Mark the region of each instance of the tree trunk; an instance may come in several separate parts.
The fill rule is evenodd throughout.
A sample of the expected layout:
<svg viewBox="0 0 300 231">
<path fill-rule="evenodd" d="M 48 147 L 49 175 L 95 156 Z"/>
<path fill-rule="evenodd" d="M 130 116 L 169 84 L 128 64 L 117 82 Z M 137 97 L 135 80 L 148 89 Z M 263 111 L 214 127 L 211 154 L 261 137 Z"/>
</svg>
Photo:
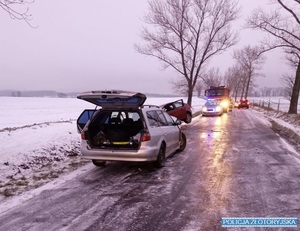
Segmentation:
<svg viewBox="0 0 300 231">
<path fill-rule="evenodd" d="M 193 89 L 194 88 L 189 88 L 188 91 L 188 96 L 187 105 L 188 103 L 191 107 L 192 103 Z"/>
<path fill-rule="evenodd" d="M 300 59 L 297 68 L 296 75 L 292 91 L 292 94 L 289 109 L 288 113 L 291 114 L 297 114 L 298 101 L 299 97 L 300 85 Z"/>
<path fill-rule="evenodd" d="M 245 90 L 245 85 L 243 85 L 243 86 L 240 98 L 241 100 L 244 96 Z"/>
<path fill-rule="evenodd" d="M 247 99 L 248 95 L 249 88 L 251 79 L 251 74 L 249 74 L 247 81 L 245 95 L 245 99 Z"/>
</svg>

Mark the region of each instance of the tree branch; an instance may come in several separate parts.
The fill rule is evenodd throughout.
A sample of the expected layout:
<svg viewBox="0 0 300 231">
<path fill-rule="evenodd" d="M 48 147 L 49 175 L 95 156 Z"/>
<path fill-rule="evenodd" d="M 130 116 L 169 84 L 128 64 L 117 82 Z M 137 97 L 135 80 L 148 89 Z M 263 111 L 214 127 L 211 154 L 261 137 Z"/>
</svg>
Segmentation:
<svg viewBox="0 0 300 231">
<path fill-rule="evenodd" d="M 19 0 L 0 0 L 0 6 L 3 10 L 7 12 L 12 19 L 21 20 L 25 21 L 30 27 L 35 28 L 30 22 L 32 20 L 32 16 L 33 15 L 29 14 L 29 8 L 27 7 L 25 11 L 21 12 L 20 12 L 17 10 L 15 10 L 14 5 L 23 5 L 30 4 L 34 3 L 34 0 L 33 1 Z"/>
<path fill-rule="evenodd" d="M 277 0 L 278 3 L 287 11 L 292 15 L 298 24 L 300 24 L 300 21 L 298 17 L 295 12 L 288 7 L 287 8 L 286 4 L 284 4 L 281 0 Z M 300 1 L 294 0 L 299 4 L 300 4 Z"/>
</svg>

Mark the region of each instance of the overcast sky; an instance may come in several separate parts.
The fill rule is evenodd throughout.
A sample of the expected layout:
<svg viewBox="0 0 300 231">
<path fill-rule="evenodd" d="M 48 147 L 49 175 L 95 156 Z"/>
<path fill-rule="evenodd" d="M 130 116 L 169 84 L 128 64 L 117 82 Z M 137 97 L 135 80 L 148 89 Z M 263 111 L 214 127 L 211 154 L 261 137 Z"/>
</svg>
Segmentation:
<svg viewBox="0 0 300 231">
<path fill-rule="evenodd" d="M 71 0 L 36 0 L 33 4 L 29 5 L 32 18 L 31 24 L 39 28 L 33 29 L 24 22 L 12 19 L 0 8 L 1 33 L 0 42 L 0 90 L 54 90 L 66 92 L 77 91 L 85 91 L 99 89 L 121 89 L 154 93 L 173 93 L 170 81 L 179 75 L 172 70 L 163 70 L 158 60 L 141 55 L 134 50 L 133 46 L 140 41 L 139 33 L 143 24 L 142 19 L 148 8 L 147 0 L 91 0 L 87 1 Z M 269 55 L 263 71 L 267 76 L 256 80 L 263 86 L 280 86 L 279 78 L 288 68 L 281 57 L 279 51 Z M 222 71 L 233 65 L 231 58 L 232 51 L 228 52 L 212 61 L 211 66 L 219 67 Z M 257 43 L 259 35 L 251 31 L 240 32 L 240 41 L 236 48 L 245 45 Z M 248 15 L 255 6 L 269 1 L 266 0 L 240 0 L 243 12 L 242 16 Z"/>
</svg>

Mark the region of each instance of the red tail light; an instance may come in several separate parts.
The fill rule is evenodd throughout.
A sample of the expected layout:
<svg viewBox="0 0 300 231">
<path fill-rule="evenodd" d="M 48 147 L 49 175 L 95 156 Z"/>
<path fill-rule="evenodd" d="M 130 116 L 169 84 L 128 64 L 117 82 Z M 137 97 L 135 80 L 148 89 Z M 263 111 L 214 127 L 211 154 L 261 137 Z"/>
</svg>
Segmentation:
<svg viewBox="0 0 300 231">
<path fill-rule="evenodd" d="M 141 142 L 143 142 L 151 140 L 151 136 L 149 132 L 143 132 L 141 138 Z"/>
<path fill-rule="evenodd" d="M 81 138 L 82 140 L 86 140 L 85 132 L 82 132 L 81 134 Z"/>
</svg>

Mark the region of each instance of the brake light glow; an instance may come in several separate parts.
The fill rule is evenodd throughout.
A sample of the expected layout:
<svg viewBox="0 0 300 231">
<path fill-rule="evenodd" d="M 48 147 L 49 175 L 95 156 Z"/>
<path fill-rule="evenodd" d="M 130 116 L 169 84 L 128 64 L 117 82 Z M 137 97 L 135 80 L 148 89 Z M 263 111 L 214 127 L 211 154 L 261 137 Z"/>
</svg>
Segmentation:
<svg viewBox="0 0 300 231">
<path fill-rule="evenodd" d="M 82 140 L 86 140 L 85 132 L 82 132 L 81 134 L 81 138 Z"/>
</svg>

